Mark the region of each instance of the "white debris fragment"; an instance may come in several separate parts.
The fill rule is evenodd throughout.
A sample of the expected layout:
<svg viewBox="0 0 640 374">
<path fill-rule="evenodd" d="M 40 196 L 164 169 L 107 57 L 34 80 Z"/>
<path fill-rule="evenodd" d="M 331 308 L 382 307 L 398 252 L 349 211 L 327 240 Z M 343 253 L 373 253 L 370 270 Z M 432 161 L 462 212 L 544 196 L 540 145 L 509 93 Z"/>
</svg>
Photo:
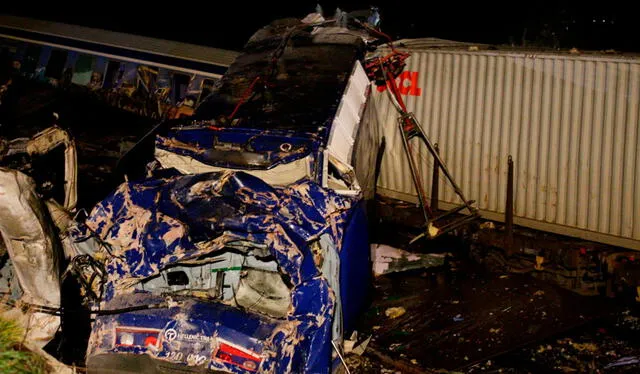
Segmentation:
<svg viewBox="0 0 640 374">
<path fill-rule="evenodd" d="M 387 245 L 381 244 L 371 244 L 371 256 L 373 260 L 373 271 L 376 276 L 384 274 L 422 268 L 439 266 L 443 265 L 447 254 L 433 254 L 413 253 Z"/>
<path fill-rule="evenodd" d="M 392 307 L 385 310 L 385 315 L 390 318 L 394 319 L 399 317 L 405 314 L 407 310 L 403 307 Z"/>
</svg>

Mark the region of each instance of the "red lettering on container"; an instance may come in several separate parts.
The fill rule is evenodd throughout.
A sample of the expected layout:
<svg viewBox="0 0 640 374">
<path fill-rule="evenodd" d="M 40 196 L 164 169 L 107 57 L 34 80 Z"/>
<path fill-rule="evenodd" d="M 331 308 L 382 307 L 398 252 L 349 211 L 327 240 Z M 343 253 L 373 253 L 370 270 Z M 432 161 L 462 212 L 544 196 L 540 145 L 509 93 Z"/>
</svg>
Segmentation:
<svg viewBox="0 0 640 374">
<path fill-rule="evenodd" d="M 401 95 L 417 96 L 421 96 L 422 91 L 418 84 L 419 72 L 415 71 L 404 71 L 396 78 L 395 83 Z M 385 86 L 377 86 L 377 92 L 384 92 L 387 87 Z"/>
</svg>

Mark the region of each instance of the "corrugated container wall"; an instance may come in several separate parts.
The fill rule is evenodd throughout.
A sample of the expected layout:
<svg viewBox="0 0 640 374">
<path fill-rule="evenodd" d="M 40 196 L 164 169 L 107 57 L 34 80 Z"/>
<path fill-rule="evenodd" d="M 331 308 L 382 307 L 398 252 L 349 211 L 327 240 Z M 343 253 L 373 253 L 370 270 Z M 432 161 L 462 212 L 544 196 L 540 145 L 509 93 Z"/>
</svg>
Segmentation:
<svg viewBox="0 0 640 374">
<path fill-rule="evenodd" d="M 512 156 L 515 164 L 514 211 L 516 224 L 629 248 L 640 249 L 640 148 L 638 144 L 640 127 L 640 59 L 590 55 L 530 54 L 494 51 L 439 50 L 435 51 L 408 50 L 412 54 L 403 75 L 397 80 L 409 110 L 415 114 L 432 141 L 439 144 L 442 157 L 468 199 L 473 199 L 484 217 L 496 220 L 504 219 L 508 156 Z M 387 143 L 378 183 L 378 192 L 384 195 L 416 202 L 416 195 L 397 126 L 397 114 L 386 92 L 372 91 L 372 99 L 376 101 L 378 119 Z M 433 162 L 425 147 L 416 140 L 412 140 L 418 155 L 425 188 L 429 195 Z M 440 175 L 440 200 L 446 203 L 456 202 L 456 196 Z"/>
</svg>

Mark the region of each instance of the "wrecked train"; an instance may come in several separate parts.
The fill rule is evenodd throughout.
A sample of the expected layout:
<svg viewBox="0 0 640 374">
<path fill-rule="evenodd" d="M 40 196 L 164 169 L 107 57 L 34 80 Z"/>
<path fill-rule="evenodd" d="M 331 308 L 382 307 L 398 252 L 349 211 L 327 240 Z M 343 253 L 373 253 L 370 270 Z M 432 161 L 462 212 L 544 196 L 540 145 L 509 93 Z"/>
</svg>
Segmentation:
<svg viewBox="0 0 640 374">
<path fill-rule="evenodd" d="M 139 142 L 120 162 L 126 181 L 94 207 L 86 219 L 71 219 L 72 204 L 42 204 L 34 182 L 22 172 L 6 168 L 0 172 L 28 182 L 13 195 L 40 234 L 32 238 L 13 231 L 9 223 L 0 224 L 0 230 L 9 254 L 1 267 L 10 283 L 0 283 L 4 297 L 26 315 L 37 313 L 58 318 L 60 301 L 59 274 L 63 263 L 80 279 L 94 315 L 86 356 L 88 372 L 170 372 L 174 371 L 267 372 L 328 372 L 338 367 L 344 333 L 354 329 L 355 319 L 366 302 L 370 276 L 369 248 L 364 197 L 372 191 L 378 137 L 360 122 L 367 110 L 370 82 L 361 64 L 368 46 L 375 43 L 357 21 L 345 23 L 345 15 L 327 21 L 317 14 L 303 20 L 288 19 L 277 21 L 255 33 L 193 117 L 163 122 Z M 38 281 L 33 279 L 34 264 L 15 259 L 36 258 L 30 251 L 48 255 L 37 261 L 51 288 L 46 297 L 30 298 L 20 286 Z M 60 321 L 55 321 L 39 336 L 43 344 L 54 335 Z"/>
<path fill-rule="evenodd" d="M 131 112 L 153 118 L 176 118 L 193 113 L 194 107 L 210 92 L 211 88 L 238 54 L 238 52 L 105 30 L 8 15 L 0 14 L 0 64 L 10 63 L 14 74 L 34 83 L 39 82 Z"/>
</svg>

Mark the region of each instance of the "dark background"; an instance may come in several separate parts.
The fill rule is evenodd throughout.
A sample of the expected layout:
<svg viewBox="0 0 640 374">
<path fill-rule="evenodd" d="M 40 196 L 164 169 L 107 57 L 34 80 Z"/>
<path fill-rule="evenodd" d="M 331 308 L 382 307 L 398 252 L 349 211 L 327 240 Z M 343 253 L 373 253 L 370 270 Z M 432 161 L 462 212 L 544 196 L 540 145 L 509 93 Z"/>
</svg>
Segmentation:
<svg viewBox="0 0 640 374">
<path fill-rule="evenodd" d="M 382 20 L 381 29 L 396 38 L 436 37 L 461 41 L 522 46 L 569 49 L 574 47 L 587 50 L 614 50 L 629 52 L 640 52 L 638 12 L 634 2 L 611 1 L 573 2 L 559 1 L 463 2 L 447 0 L 443 1 L 407 1 L 373 0 L 369 2 L 320 2 L 326 16 L 332 16 L 337 6 L 346 11 L 366 9 L 371 5 L 379 6 Z M 71 5 L 24 3 L 3 4 L 1 12 L 94 27 L 229 49 L 240 50 L 254 31 L 275 19 L 286 17 L 302 17 L 315 9 L 317 1 L 298 1 L 291 4 L 283 2 L 242 2 L 237 0 L 226 2 L 213 1 L 203 2 L 169 1 L 141 3 L 137 2 L 87 2 Z"/>
</svg>

